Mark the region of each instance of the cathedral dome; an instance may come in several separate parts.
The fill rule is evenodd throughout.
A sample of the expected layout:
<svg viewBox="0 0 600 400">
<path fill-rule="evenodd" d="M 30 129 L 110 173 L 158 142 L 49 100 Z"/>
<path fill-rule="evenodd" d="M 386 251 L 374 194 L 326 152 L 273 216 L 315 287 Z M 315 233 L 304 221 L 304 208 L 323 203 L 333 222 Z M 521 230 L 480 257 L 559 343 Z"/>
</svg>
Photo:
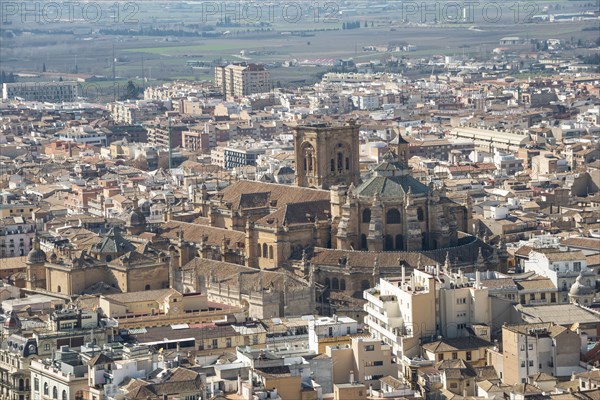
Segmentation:
<svg viewBox="0 0 600 400">
<path fill-rule="evenodd" d="M 20 319 L 14 311 L 11 311 L 6 320 L 5 320 L 3 324 L 4 328 L 15 330 L 17 330 L 21 329 L 22 324 Z"/>
<path fill-rule="evenodd" d="M 36 264 L 45 263 L 46 259 L 46 253 L 38 247 L 37 242 L 36 242 L 31 250 L 27 255 L 26 262 L 28 264 Z"/>
<path fill-rule="evenodd" d="M 146 224 L 146 219 L 144 215 L 139 208 L 135 208 L 127 217 L 126 224 L 126 226 L 141 226 Z"/>
<path fill-rule="evenodd" d="M 569 295 L 574 297 L 583 296 L 588 296 L 593 294 L 594 293 L 594 289 L 583 284 L 582 279 L 582 275 L 580 275 L 576 278 L 576 282 L 571 286 L 569 293 Z"/>
</svg>

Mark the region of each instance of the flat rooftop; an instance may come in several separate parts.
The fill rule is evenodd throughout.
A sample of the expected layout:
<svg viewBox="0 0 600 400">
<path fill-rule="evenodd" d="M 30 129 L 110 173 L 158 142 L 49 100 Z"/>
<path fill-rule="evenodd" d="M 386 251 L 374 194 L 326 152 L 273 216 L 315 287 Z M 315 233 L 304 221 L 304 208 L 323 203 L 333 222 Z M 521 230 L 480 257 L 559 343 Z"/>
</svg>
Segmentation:
<svg viewBox="0 0 600 400">
<path fill-rule="evenodd" d="M 559 304 L 555 305 L 531 306 L 517 306 L 525 321 L 530 323 L 547 322 L 553 322 L 559 325 L 571 325 L 575 323 L 584 324 L 598 324 L 600 320 L 600 313 L 588 310 L 573 304 Z"/>
</svg>

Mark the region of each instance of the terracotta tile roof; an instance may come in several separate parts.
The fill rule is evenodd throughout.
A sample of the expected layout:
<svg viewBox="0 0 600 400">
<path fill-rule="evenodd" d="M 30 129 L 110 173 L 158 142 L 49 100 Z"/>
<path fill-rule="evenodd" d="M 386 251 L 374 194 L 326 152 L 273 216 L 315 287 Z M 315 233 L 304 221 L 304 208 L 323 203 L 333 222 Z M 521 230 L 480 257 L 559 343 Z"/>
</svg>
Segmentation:
<svg viewBox="0 0 600 400">
<path fill-rule="evenodd" d="M 263 288 L 271 288 L 282 291 L 297 288 L 308 287 L 308 283 L 287 270 L 282 269 L 266 271 L 237 264 L 202 258 L 195 258 L 184 266 L 182 270 L 193 270 L 197 276 L 204 276 L 207 282 L 212 278 L 217 282 L 237 288 L 240 281 L 242 288 L 252 289 L 260 286 Z"/>
<path fill-rule="evenodd" d="M 423 345 L 423 349 L 436 353 L 439 352 L 447 352 L 465 350 L 471 350 L 478 349 L 482 347 L 493 347 L 492 343 L 480 338 L 469 336 L 470 337 L 447 338 Z"/>
<path fill-rule="evenodd" d="M 318 200 L 316 201 L 311 201 L 287 204 L 276 211 L 256 221 L 257 224 L 264 225 L 274 225 L 277 221 L 281 224 L 291 225 L 296 224 L 311 223 L 315 221 L 315 217 L 322 221 L 328 219 L 330 215 L 330 200 Z"/>
<path fill-rule="evenodd" d="M 320 200 L 330 200 L 330 192 L 325 190 L 303 188 L 294 186 L 261 182 L 257 181 L 241 180 L 233 183 L 221 191 L 223 201 L 232 203 L 232 208 L 237 209 L 239 207 L 242 196 L 247 197 L 254 193 L 269 193 L 270 201 L 275 201 L 277 206 L 282 206 L 289 203 Z"/>
<path fill-rule="evenodd" d="M 224 238 L 228 240 L 230 244 L 229 247 L 233 248 L 237 247 L 236 243 L 245 243 L 245 236 L 244 232 L 196 224 L 177 221 L 169 221 L 162 225 L 162 231 L 159 236 L 164 238 L 173 239 L 177 239 L 179 230 L 183 230 L 183 237 L 185 241 L 199 244 L 205 236 L 208 245 L 219 246 L 221 245 Z"/>
<path fill-rule="evenodd" d="M 420 254 L 415 252 L 374 252 L 330 249 L 324 248 L 315 248 L 311 261 L 314 265 L 321 265 L 338 266 L 341 258 L 345 257 L 347 261 L 347 265 L 354 267 L 364 267 L 373 268 L 375 259 L 377 259 L 381 268 L 401 268 L 400 263 L 403 261 L 413 268 L 417 266 Z M 435 265 L 436 261 L 422 254 L 421 259 L 422 265 Z"/>
</svg>

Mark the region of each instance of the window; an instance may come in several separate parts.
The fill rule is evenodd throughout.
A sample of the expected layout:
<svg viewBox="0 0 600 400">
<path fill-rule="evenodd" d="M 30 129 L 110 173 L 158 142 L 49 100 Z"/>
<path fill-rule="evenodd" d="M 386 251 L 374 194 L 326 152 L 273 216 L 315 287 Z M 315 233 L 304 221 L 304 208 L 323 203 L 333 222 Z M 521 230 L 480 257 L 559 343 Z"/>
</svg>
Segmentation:
<svg viewBox="0 0 600 400">
<path fill-rule="evenodd" d="M 366 345 L 364 348 L 365 351 L 370 352 L 368 351 L 373 351 L 375 350 L 374 345 Z"/>
<path fill-rule="evenodd" d="M 452 382 L 451 384 L 450 382 L 450 388 L 455 389 L 459 386 L 458 385 L 456 382 Z"/>
<path fill-rule="evenodd" d="M 576 272 L 580 272 L 581 270 L 581 262 L 574 262 L 573 267 L 574 267 L 574 271 Z"/>
<path fill-rule="evenodd" d="M 226 347 L 228 347 L 228 348 L 232 346 L 232 339 L 230 338 L 226 338 Z"/>
<path fill-rule="evenodd" d="M 529 367 L 533 367 L 534 363 L 533 364 L 533 360 L 529 360 Z"/>
<path fill-rule="evenodd" d="M 393 209 L 388 210 L 386 214 L 386 218 L 387 224 L 397 224 L 401 223 L 401 217 L 400 213 L 398 209 L 393 208 Z"/>
<path fill-rule="evenodd" d="M 362 222 L 365 223 L 369 223 L 371 220 L 371 211 L 368 207 L 367 209 L 364 209 L 362 215 Z"/>
<path fill-rule="evenodd" d="M 62 400 L 67 400 L 67 394 L 66 390 L 63 390 L 62 393 Z"/>
<path fill-rule="evenodd" d="M 39 391 L 39 380 L 36 376 L 34 379 L 34 391 Z"/>
<path fill-rule="evenodd" d="M 442 353 L 438 355 L 438 361 L 443 361 L 444 359 L 444 354 Z"/>
<path fill-rule="evenodd" d="M 47 342 L 45 345 L 44 343 L 44 349 L 45 351 L 49 351 L 50 350 L 50 346 Z"/>
<path fill-rule="evenodd" d="M 457 304 L 466 304 L 466 298 L 458 298 L 457 300 Z"/>
<path fill-rule="evenodd" d="M 556 303 L 556 295 L 555 293 L 551 293 L 551 297 L 550 299 L 551 303 Z"/>
<path fill-rule="evenodd" d="M 521 368 L 524 368 L 525 366 L 525 361 L 521 361 Z"/>
<path fill-rule="evenodd" d="M 420 207 L 418 207 L 417 212 L 417 217 L 420 222 L 424 221 L 424 212 L 422 208 Z"/>
<path fill-rule="evenodd" d="M 528 344 L 528 350 L 533 350 L 533 344 L 529 343 L 531 344 Z"/>
<path fill-rule="evenodd" d="M 53 389 L 53 393 L 52 395 L 53 399 L 58 399 L 58 390 L 56 386 L 54 386 Z"/>
<path fill-rule="evenodd" d="M 452 359 L 457 359 L 458 357 L 458 356 L 457 352 L 453 352 L 452 355 Z"/>
<path fill-rule="evenodd" d="M 546 293 L 544 292 L 543 291 L 540 295 L 541 300 L 546 300 Z"/>
<path fill-rule="evenodd" d="M 530 300 L 535 300 L 535 294 L 533 293 L 531 294 L 530 295 Z"/>
<path fill-rule="evenodd" d="M 466 354 L 466 359 L 467 361 L 471 361 L 472 359 L 472 355 L 471 351 L 467 351 Z"/>
<path fill-rule="evenodd" d="M 43 392 L 45 396 L 48 396 L 49 392 L 49 387 L 47 382 L 44 383 L 44 388 Z"/>
<path fill-rule="evenodd" d="M 525 351 L 525 346 L 523 343 L 520 347 L 520 351 Z"/>
<path fill-rule="evenodd" d="M 217 339 L 213 339 L 212 342 L 212 348 L 216 349 L 217 347 L 218 349 L 218 341 Z"/>
</svg>

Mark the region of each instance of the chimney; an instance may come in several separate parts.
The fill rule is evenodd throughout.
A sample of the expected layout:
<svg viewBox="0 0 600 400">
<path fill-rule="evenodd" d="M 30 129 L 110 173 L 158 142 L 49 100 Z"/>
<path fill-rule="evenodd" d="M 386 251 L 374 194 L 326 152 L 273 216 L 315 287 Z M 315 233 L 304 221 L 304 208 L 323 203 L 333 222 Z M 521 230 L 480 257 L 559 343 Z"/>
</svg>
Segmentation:
<svg viewBox="0 0 600 400">
<path fill-rule="evenodd" d="M 475 287 L 476 289 L 480 289 L 481 287 L 481 274 L 479 270 L 476 270 L 476 274 Z"/>
<path fill-rule="evenodd" d="M 237 395 L 241 395 L 242 393 L 242 381 L 241 374 L 238 373 L 237 382 L 238 389 L 237 391 Z"/>
<path fill-rule="evenodd" d="M 401 284 L 403 287 L 405 283 L 406 271 L 404 264 L 401 268 Z"/>
<path fill-rule="evenodd" d="M 350 373 L 350 382 L 349 382 L 350 384 L 354 383 L 354 371 L 351 370 Z"/>
</svg>

